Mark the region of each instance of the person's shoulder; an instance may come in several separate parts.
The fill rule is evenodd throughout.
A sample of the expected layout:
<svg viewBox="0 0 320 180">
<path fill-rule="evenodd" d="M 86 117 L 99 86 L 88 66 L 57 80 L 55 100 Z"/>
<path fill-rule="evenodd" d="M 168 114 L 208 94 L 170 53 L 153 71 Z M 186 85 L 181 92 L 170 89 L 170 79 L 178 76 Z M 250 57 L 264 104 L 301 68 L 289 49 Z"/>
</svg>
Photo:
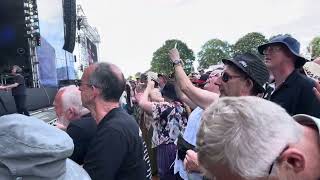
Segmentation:
<svg viewBox="0 0 320 180">
<path fill-rule="evenodd" d="M 315 81 L 312 79 L 302 74 L 299 74 L 298 79 L 296 82 L 297 83 L 302 87 L 307 88 L 311 88 L 315 86 Z"/>
<path fill-rule="evenodd" d="M 103 124 L 103 128 L 111 128 L 116 129 L 121 131 L 126 128 L 138 128 L 138 126 L 133 116 L 129 115 L 128 113 L 123 110 L 120 109 L 115 112 L 114 111 L 112 117 L 107 118 L 109 119 L 104 119 L 105 123 Z"/>
<path fill-rule="evenodd" d="M 25 77 L 21 74 L 16 74 L 15 77 L 19 78 L 23 78 Z"/>
</svg>

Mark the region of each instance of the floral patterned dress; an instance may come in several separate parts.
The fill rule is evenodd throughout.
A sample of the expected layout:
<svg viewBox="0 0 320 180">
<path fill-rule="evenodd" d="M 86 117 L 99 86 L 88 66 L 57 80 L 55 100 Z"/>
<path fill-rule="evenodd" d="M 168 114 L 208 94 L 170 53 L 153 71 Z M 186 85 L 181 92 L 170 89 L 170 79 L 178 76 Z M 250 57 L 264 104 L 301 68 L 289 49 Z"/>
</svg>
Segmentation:
<svg viewBox="0 0 320 180">
<path fill-rule="evenodd" d="M 154 102 L 152 108 L 153 112 L 152 114 L 153 118 L 154 136 L 154 141 L 156 145 L 174 143 L 176 139 L 177 139 L 180 132 L 183 133 L 185 128 L 187 124 L 188 115 L 185 107 L 182 103 L 178 101 L 175 101 L 171 103 L 165 102 L 160 102 L 158 103 Z"/>
</svg>

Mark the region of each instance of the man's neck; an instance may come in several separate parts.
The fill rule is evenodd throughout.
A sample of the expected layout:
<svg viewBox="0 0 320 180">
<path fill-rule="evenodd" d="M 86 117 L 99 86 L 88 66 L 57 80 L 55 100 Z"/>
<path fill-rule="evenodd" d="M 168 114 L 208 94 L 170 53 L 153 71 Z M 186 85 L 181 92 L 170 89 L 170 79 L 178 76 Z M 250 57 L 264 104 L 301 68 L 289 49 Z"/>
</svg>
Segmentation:
<svg viewBox="0 0 320 180">
<path fill-rule="evenodd" d="M 117 102 L 108 102 L 101 100 L 97 100 L 96 104 L 95 102 L 95 107 L 94 107 L 90 110 L 92 115 L 96 121 L 97 124 L 99 124 L 104 117 L 112 110 L 119 107 L 119 103 Z"/>
<path fill-rule="evenodd" d="M 276 88 L 280 86 L 288 77 L 295 69 L 294 66 L 280 66 L 279 68 L 272 70 L 271 71 L 272 75 L 273 74 L 275 82 L 275 86 Z"/>
</svg>

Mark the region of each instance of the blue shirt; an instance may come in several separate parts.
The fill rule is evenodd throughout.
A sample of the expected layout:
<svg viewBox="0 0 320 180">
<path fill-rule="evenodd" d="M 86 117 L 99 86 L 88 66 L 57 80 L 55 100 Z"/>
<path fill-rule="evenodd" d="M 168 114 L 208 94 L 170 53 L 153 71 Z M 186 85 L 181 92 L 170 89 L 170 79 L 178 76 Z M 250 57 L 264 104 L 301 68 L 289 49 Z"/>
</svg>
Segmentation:
<svg viewBox="0 0 320 180">
<path fill-rule="evenodd" d="M 197 133 L 200 127 L 203 110 L 199 107 L 197 107 L 197 108 L 193 110 L 189 117 L 188 121 L 183 137 L 187 142 L 193 145 L 196 145 Z M 195 180 L 201 180 L 204 178 L 198 173 L 187 173 L 187 172 L 184 167 L 183 162 L 183 161 L 177 158 L 176 158 L 174 167 L 174 171 L 175 175 L 178 171 L 180 176 L 180 177 L 186 180 L 190 179 Z"/>
</svg>

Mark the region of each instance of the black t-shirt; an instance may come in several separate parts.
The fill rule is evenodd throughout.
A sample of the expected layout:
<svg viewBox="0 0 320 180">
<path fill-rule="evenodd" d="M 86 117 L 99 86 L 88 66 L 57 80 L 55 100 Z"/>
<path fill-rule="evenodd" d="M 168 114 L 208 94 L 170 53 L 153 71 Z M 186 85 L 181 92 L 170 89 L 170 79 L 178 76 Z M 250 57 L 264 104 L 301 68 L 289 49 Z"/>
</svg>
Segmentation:
<svg viewBox="0 0 320 180">
<path fill-rule="evenodd" d="M 274 91 L 269 98 L 271 101 L 276 103 L 283 107 L 290 115 L 305 114 L 320 118 L 320 103 L 317 99 L 312 89 L 315 85 L 315 81 L 303 75 L 296 70 L 295 69 L 288 77 L 283 84 L 280 85 L 279 88 Z"/>
<path fill-rule="evenodd" d="M 73 153 L 69 158 L 81 165 L 84 161 L 84 158 L 87 152 L 90 143 L 95 134 L 97 126 L 95 120 L 91 117 L 91 113 L 81 117 L 80 119 L 71 121 L 67 128 L 66 132 L 73 140 L 74 145 L 74 149 Z"/>
<path fill-rule="evenodd" d="M 93 180 L 142 180 L 146 178 L 146 171 L 143 156 L 143 145 L 142 140 L 139 136 L 139 127 L 133 117 L 120 108 L 115 108 L 106 115 L 97 126 L 97 130 L 95 135 L 89 146 L 87 154 L 84 161 L 84 168 Z"/>
<path fill-rule="evenodd" d="M 26 89 L 24 77 L 20 74 L 16 74 L 14 77 L 14 83 L 18 83 L 20 85 L 16 86 L 18 87 L 12 88 L 12 96 L 19 95 L 26 95 Z"/>
</svg>

